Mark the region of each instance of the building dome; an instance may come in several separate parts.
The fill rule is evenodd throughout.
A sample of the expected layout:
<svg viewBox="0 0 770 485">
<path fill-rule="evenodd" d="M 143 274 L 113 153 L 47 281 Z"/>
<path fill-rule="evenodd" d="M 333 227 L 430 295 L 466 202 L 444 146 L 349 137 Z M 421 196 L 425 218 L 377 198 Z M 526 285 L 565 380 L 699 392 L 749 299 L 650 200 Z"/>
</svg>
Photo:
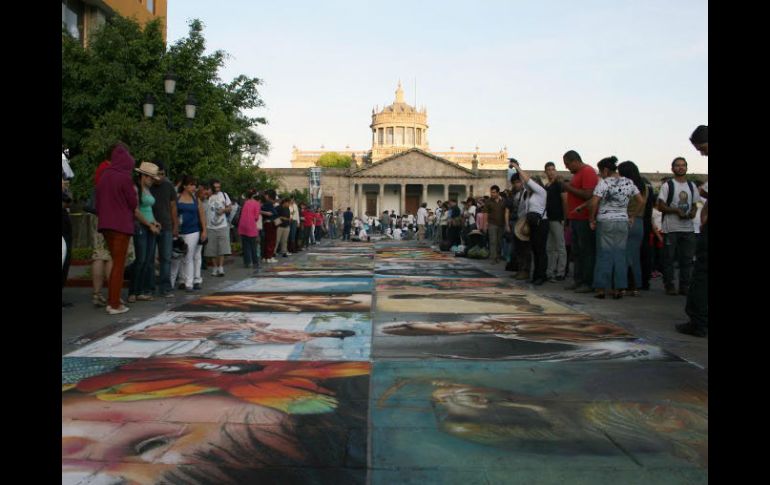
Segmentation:
<svg viewBox="0 0 770 485">
<path fill-rule="evenodd" d="M 372 123 L 370 127 L 372 131 L 372 160 L 377 161 L 397 153 L 416 147 L 427 151 L 428 147 L 427 134 L 427 109 L 419 110 L 405 102 L 403 90 L 399 81 L 394 102 L 378 112 L 376 108 L 372 110 Z"/>
</svg>

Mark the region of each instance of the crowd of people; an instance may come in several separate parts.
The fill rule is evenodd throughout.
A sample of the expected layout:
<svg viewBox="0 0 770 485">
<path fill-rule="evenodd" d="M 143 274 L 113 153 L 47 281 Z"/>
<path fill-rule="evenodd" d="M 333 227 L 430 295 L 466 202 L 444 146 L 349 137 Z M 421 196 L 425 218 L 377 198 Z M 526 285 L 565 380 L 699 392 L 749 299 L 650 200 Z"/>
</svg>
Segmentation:
<svg viewBox="0 0 770 485">
<path fill-rule="evenodd" d="M 129 311 L 129 304 L 152 300 L 156 297 L 173 297 L 175 289 L 194 292 L 202 289 L 204 270 L 211 269 L 211 277 L 224 277 L 225 258 L 232 254 L 232 242 L 241 242 L 244 267 L 259 271 L 261 265 L 277 262 L 276 256 L 287 257 L 321 241 L 325 237 L 335 237 L 335 222 L 331 211 L 314 210 L 290 196 L 279 198 L 274 190 L 258 191 L 252 188 L 238 198 L 231 198 L 219 180 L 201 181 L 190 175 L 181 175 L 173 182 L 167 178 L 165 165 L 160 161 L 142 161 L 138 166 L 125 143 L 116 143 L 105 155 L 105 160 L 95 169 L 92 194 L 84 206 L 91 228 L 91 270 L 93 290 L 92 304 L 105 309 L 108 314 L 120 314 Z M 72 202 L 68 187 L 69 180 L 74 176 L 63 158 L 62 186 L 62 288 L 66 283 L 72 249 L 72 232 L 68 209 Z M 121 297 L 125 277 L 130 280 L 126 300 Z M 102 293 L 107 277 L 107 297 Z M 63 307 L 72 305 L 63 301 Z"/>
<path fill-rule="evenodd" d="M 651 279 L 662 276 L 666 295 L 687 297 L 686 309 L 690 322 L 677 326 L 678 331 L 698 336 L 707 336 L 707 258 L 708 184 L 687 179 L 687 159 L 677 156 L 671 163 L 672 176 L 662 180 L 659 189 L 641 175 L 637 165 L 631 161 L 620 162 L 613 156 L 599 160 L 595 169 L 584 162 L 576 151 L 570 150 L 563 155 L 563 163 L 572 176 L 568 181 L 559 176 L 554 162 L 545 164 L 543 177 L 525 172 L 514 158 L 509 160 L 509 185 L 504 191 L 494 184 L 487 195 L 469 198 L 459 203 L 455 200 L 441 201 L 421 219 L 426 225 L 422 227 L 419 219 L 413 230 L 415 234 L 426 234 L 443 250 L 453 250 L 458 256 L 471 255 L 473 246 L 485 247 L 493 264 L 506 261 L 506 270 L 513 271 L 516 280 L 528 280 L 534 285 L 564 281 L 568 276 L 572 262 L 572 282 L 566 289 L 579 293 L 594 293 L 597 299 L 638 297 L 641 290 L 650 290 Z M 699 126 L 689 139 L 701 154 L 708 156 L 707 126 Z"/>
<path fill-rule="evenodd" d="M 231 254 L 231 242 L 241 241 L 244 266 L 258 272 L 261 265 L 277 262 L 276 256 L 287 257 L 320 242 L 324 237 L 368 241 L 371 233 L 394 239 L 414 239 L 433 244 L 462 256 L 474 254 L 473 248 L 483 247 L 495 265 L 504 260 L 513 277 L 538 286 L 567 279 L 572 264 L 572 283 L 566 288 L 579 293 L 594 293 L 598 299 L 639 296 L 641 290 L 649 290 L 651 279 L 662 276 L 666 294 L 687 296 L 686 311 L 691 321 L 676 328 L 681 332 L 699 336 L 707 336 L 708 183 L 687 180 L 687 159 L 678 156 L 671 162 L 672 177 L 663 180 L 658 191 L 641 175 L 635 163 L 608 156 L 597 163 L 596 170 L 584 162 L 574 149 L 563 154 L 563 163 L 572 176 L 568 181 L 559 176 L 554 162 L 545 163 L 544 178 L 524 171 L 515 159 L 510 159 L 507 189 L 492 185 L 488 195 L 462 200 L 438 201 L 434 210 L 422 203 L 416 215 L 385 210 L 379 217 L 356 218 L 349 207 L 345 210 L 315 210 L 290 196 L 279 198 L 274 190 L 249 190 L 234 201 L 218 181 L 202 182 L 183 174 L 172 184 L 161 161 L 142 161 L 138 167 L 125 144 L 117 143 L 94 173 L 94 192 L 85 209 L 91 212 L 93 303 L 114 315 L 130 310 L 126 303 L 154 300 L 154 296 L 171 297 L 175 288 L 191 292 L 202 289 L 204 268 L 211 267 L 211 277 L 224 277 L 224 258 Z M 71 251 L 71 232 L 66 208 L 71 201 L 66 193 L 63 164 L 63 287 Z M 702 155 L 708 156 L 707 126 L 698 127 L 689 140 Z M 127 257 L 132 260 L 127 301 L 121 295 Z M 102 294 L 104 276 L 108 274 L 108 296 Z M 156 258 L 160 267 L 156 278 Z"/>
</svg>

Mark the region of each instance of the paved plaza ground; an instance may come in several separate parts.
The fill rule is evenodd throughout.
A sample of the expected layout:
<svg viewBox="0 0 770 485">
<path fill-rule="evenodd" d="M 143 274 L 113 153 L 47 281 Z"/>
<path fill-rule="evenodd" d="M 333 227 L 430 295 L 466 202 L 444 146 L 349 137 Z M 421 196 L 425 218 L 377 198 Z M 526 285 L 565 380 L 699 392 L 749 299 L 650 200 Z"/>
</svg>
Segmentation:
<svg viewBox="0 0 770 485">
<path fill-rule="evenodd" d="M 640 297 L 603 300 L 565 290 L 566 282 L 536 286 L 513 280 L 502 264 L 456 257 L 413 242 L 344 243 L 327 242 L 263 268 L 258 278 L 233 258 L 223 279 L 204 275 L 203 292 L 132 304 L 130 312 L 112 317 L 90 305 L 91 288 L 64 288 L 64 298 L 75 306 L 62 309 L 62 437 L 63 483 L 251 483 L 496 484 L 707 483 L 708 473 L 708 340 L 675 333 L 672 325 L 684 321 L 684 297 L 665 296 L 659 278 Z"/>
</svg>

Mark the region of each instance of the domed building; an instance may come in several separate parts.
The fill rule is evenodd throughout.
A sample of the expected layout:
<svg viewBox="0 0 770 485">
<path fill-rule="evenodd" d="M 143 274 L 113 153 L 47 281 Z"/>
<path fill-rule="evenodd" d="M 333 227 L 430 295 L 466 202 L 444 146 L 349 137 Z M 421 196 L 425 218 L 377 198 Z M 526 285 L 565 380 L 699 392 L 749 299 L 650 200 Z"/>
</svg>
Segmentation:
<svg viewBox="0 0 770 485">
<path fill-rule="evenodd" d="M 415 148 L 435 155 L 470 169 L 473 165 L 473 159 L 477 159 L 478 169 L 501 170 L 507 169 L 507 148 L 494 152 L 480 152 L 477 145 L 474 151 L 456 151 L 452 146 L 448 152 L 432 152 L 429 147 L 428 136 L 427 108 L 423 107 L 419 109 L 406 103 L 401 83 L 399 81 L 395 94 L 394 102 L 380 110 L 376 107 L 372 109 L 372 120 L 370 127 L 372 134 L 372 144 L 369 150 L 353 150 L 348 146 L 339 150 L 330 150 L 323 147 L 319 150 L 303 150 L 293 147 L 291 163 L 292 168 L 307 168 L 317 166 L 318 159 L 325 153 L 334 152 L 351 156 L 357 165 L 376 162 L 396 154 Z"/>
</svg>

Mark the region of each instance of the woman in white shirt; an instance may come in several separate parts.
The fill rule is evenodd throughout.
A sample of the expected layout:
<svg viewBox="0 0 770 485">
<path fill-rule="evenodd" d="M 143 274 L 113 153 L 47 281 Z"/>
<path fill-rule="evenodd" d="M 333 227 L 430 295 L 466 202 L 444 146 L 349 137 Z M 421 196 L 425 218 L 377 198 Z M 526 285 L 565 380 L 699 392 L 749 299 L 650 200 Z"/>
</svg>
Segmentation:
<svg viewBox="0 0 770 485">
<path fill-rule="evenodd" d="M 533 178 L 520 168 L 518 162 L 513 161 L 512 163 L 518 174 L 525 191 L 520 201 L 519 210 L 520 217 L 526 217 L 530 232 L 531 251 L 534 258 L 534 268 L 532 279 L 533 285 L 542 285 L 546 280 L 547 258 L 546 248 L 549 229 L 546 210 L 546 203 L 547 193 L 539 178 Z M 514 250 L 518 253 L 518 247 Z"/>
<path fill-rule="evenodd" d="M 597 165 L 602 178 L 594 189 L 589 216 L 589 223 L 592 230 L 596 230 L 596 259 L 593 284 L 597 291 L 596 298 L 605 299 L 607 288 L 614 288 L 613 299 L 621 299 L 628 283 L 628 267 L 626 263 L 626 245 L 630 226 L 634 223 L 629 218 L 627 209 L 631 198 L 642 206 L 644 202 L 639 190 L 632 180 L 620 176 L 617 170 L 617 158 L 613 156 L 602 159 Z"/>
</svg>

